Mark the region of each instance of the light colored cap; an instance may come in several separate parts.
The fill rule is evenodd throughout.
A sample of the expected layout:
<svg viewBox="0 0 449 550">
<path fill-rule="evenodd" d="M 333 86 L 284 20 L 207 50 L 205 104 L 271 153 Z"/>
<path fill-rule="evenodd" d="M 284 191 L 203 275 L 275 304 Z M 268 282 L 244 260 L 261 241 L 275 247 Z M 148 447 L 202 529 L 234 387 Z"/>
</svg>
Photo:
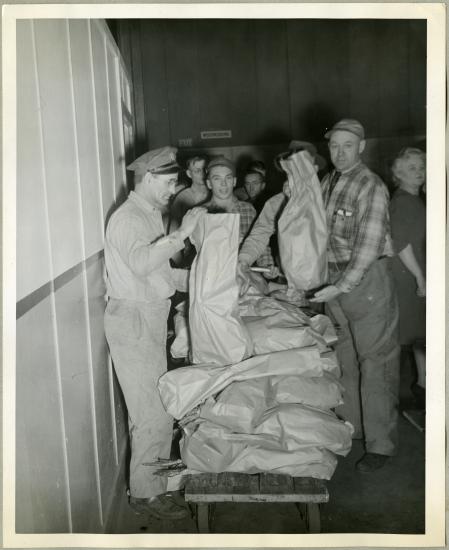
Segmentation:
<svg viewBox="0 0 449 550">
<path fill-rule="evenodd" d="M 176 161 L 176 157 L 177 149 L 173 147 L 168 146 L 157 149 L 151 150 L 142 155 L 132 162 L 126 169 L 142 174 L 148 172 L 155 174 L 170 174 L 177 173 L 180 169 L 180 168 Z"/>
<path fill-rule="evenodd" d="M 363 127 L 361 123 L 354 119 L 343 119 L 338 122 L 329 130 L 325 133 L 324 137 L 328 140 L 335 131 L 345 131 L 350 132 L 354 134 L 358 137 L 363 140 L 365 137 L 365 132 Z"/>
<path fill-rule="evenodd" d="M 207 166 L 207 172 L 209 175 L 211 168 L 212 168 L 216 166 L 223 166 L 227 167 L 231 169 L 233 174 L 235 174 L 235 166 L 233 162 L 227 158 L 221 155 L 215 157 L 211 159 Z"/>
</svg>

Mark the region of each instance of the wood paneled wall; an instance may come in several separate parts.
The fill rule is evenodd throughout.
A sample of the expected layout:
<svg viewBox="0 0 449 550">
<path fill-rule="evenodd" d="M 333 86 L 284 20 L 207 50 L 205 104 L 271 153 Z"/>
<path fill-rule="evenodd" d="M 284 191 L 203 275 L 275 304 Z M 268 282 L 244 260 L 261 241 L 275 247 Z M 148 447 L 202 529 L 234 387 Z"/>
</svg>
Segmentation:
<svg viewBox="0 0 449 550">
<path fill-rule="evenodd" d="M 143 101 L 143 107 L 136 110 L 136 117 L 146 120 L 146 134 L 141 137 L 147 148 L 169 144 L 179 145 L 179 140 L 192 139 L 192 147 L 259 145 L 279 144 L 294 139 L 321 141 L 326 128 L 342 117 L 354 117 L 362 121 L 370 138 L 378 138 L 425 134 L 426 98 L 426 21 L 414 20 L 142 20 L 132 23 L 133 27 L 122 24 L 122 34 L 129 33 L 140 41 L 140 47 L 132 53 L 133 71 L 139 71 L 142 89 L 134 89 Z M 200 131 L 230 128 L 233 139 L 201 140 Z"/>
<path fill-rule="evenodd" d="M 120 60 L 120 54 L 104 22 L 92 20 L 41 20 L 17 21 L 17 305 L 16 384 L 16 533 L 103 532 L 125 451 L 127 435 L 124 403 L 112 370 L 103 330 L 104 296 L 103 238 L 105 221 L 126 190 L 124 128 L 128 126 L 128 146 L 132 146 L 132 122 L 129 80 Z"/>
</svg>

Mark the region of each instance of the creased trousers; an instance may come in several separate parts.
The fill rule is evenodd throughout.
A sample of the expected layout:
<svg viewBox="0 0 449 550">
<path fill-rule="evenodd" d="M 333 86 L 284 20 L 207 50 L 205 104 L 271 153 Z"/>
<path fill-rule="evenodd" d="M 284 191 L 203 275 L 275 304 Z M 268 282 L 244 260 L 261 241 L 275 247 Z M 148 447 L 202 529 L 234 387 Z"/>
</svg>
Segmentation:
<svg viewBox="0 0 449 550">
<path fill-rule="evenodd" d="M 364 435 L 366 451 L 386 455 L 395 455 L 397 448 L 397 428 L 400 363 L 400 348 L 398 338 L 398 305 L 388 257 L 374 261 L 359 285 L 349 293 L 343 294 L 326 305 L 326 311 L 329 316 L 340 328 L 338 332 L 339 338 L 336 348 L 342 371 L 342 384 L 345 389 L 344 404 L 335 409 L 337 413 L 354 425 L 356 437 Z M 340 276 L 339 270 L 330 266 L 330 282 L 335 282 Z"/>
<path fill-rule="evenodd" d="M 105 310 L 105 332 L 114 366 L 127 405 L 131 448 L 130 473 L 130 495 L 137 498 L 148 498 L 166 492 L 167 483 L 166 478 L 153 475 L 150 468 L 142 463 L 155 461 L 159 458 L 169 458 L 172 439 L 173 418 L 165 412 L 157 387 L 158 378 L 167 371 L 166 348 L 167 321 L 170 304 L 169 300 L 150 303 L 110 299 Z"/>
</svg>

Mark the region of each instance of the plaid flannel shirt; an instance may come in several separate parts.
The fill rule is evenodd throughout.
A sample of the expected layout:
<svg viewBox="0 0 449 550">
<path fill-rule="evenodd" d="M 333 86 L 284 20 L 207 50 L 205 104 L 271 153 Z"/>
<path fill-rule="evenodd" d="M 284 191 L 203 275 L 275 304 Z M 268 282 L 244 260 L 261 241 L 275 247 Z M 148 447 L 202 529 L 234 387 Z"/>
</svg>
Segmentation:
<svg viewBox="0 0 449 550">
<path fill-rule="evenodd" d="M 328 261 L 339 265 L 341 276 L 334 284 L 341 292 L 349 292 L 358 285 L 366 271 L 375 260 L 382 256 L 393 256 L 393 251 L 390 233 L 389 207 L 389 198 L 388 191 L 382 180 L 361 162 L 346 173 L 342 173 L 329 197 L 329 184 L 332 173 L 325 176 L 322 182 L 322 188 L 329 234 L 328 249 Z"/>
</svg>

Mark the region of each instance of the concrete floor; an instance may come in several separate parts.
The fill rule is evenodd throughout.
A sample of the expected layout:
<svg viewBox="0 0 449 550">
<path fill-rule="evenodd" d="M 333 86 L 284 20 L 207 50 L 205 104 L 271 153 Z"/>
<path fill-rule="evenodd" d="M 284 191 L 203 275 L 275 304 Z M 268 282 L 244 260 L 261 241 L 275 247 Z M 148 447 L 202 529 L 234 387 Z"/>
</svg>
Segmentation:
<svg viewBox="0 0 449 550">
<path fill-rule="evenodd" d="M 398 454 L 380 471 L 370 474 L 360 474 L 353 467 L 363 453 L 362 441 L 354 440 L 350 454 L 344 458 L 340 457 L 338 466 L 333 477 L 328 483 L 330 502 L 321 506 L 321 533 L 375 533 L 424 534 L 424 511 L 425 483 L 424 474 L 425 440 L 424 435 L 401 416 L 399 420 L 400 445 Z M 217 503 L 215 512 L 213 533 L 277 533 L 292 534 L 305 532 L 305 526 L 294 504 L 237 503 Z M 155 520 L 135 515 L 128 505 L 124 490 L 117 509 L 117 514 L 110 533 L 197 533 L 196 523 L 193 517 L 177 522 Z M 401 366 L 401 408 L 407 408 L 414 402 L 409 388 L 412 380 L 412 367 L 408 357 L 404 357 Z"/>
</svg>

